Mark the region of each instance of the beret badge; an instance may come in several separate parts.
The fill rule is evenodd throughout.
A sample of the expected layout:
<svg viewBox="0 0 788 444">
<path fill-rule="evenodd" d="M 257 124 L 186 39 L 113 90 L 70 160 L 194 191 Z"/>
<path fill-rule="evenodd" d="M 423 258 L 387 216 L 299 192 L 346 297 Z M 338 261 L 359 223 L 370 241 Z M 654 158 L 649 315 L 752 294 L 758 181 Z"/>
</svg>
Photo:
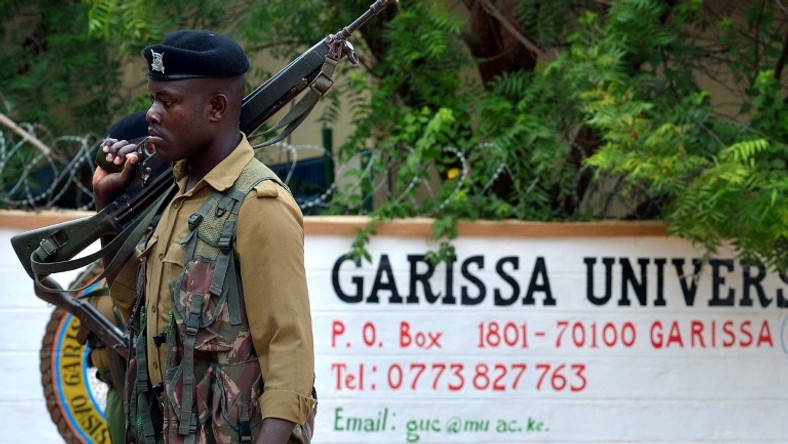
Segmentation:
<svg viewBox="0 0 788 444">
<path fill-rule="evenodd" d="M 151 65 L 151 71 L 158 71 L 164 74 L 165 70 L 163 63 L 163 53 L 158 53 L 151 49 L 151 54 L 152 58 Z"/>
</svg>

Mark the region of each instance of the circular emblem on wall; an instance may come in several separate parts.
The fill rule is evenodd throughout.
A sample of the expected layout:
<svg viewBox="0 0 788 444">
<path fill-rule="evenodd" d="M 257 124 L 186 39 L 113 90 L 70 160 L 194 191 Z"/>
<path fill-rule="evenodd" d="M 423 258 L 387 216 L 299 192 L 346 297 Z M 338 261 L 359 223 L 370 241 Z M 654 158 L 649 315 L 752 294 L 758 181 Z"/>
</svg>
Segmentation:
<svg viewBox="0 0 788 444">
<path fill-rule="evenodd" d="M 52 419 L 66 443 L 110 443 L 110 437 L 104 414 L 106 400 L 107 386 L 95 377 L 95 370 L 88 366 L 89 347 L 78 342 L 76 337 L 80 324 L 79 319 L 64 310 L 57 308 L 53 312 L 47 325 L 40 353 L 40 372 L 48 410 Z"/>
</svg>

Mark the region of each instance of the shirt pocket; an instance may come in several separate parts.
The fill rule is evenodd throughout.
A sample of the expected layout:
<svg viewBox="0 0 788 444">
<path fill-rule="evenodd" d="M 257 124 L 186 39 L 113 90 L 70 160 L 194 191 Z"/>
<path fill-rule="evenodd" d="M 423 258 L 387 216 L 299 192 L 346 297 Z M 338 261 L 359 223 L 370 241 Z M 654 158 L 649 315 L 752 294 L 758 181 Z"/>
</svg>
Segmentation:
<svg viewBox="0 0 788 444">
<path fill-rule="evenodd" d="M 185 255 L 185 247 L 176 241 L 167 246 L 167 250 L 159 254 L 158 258 L 161 262 L 162 266 L 162 281 L 168 285 L 171 285 L 182 272 Z"/>
</svg>

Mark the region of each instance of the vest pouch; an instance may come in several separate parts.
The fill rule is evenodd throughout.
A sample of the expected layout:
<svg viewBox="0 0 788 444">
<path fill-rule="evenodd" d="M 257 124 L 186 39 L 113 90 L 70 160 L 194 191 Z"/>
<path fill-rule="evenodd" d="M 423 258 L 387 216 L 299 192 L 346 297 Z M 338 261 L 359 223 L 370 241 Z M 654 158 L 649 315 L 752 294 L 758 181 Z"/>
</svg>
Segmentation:
<svg viewBox="0 0 788 444">
<path fill-rule="evenodd" d="M 192 409 L 195 413 L 195 433 L 196 437 L 212 436 L 210 420 L 214 402 L 213 391 L 214 382 L 216 378 L 214 369 L 206 363 L 202 362 L 194 365 L 194 374 L 201 376 L 191 390 L 193 403 Z M 184 436 L 179 436 L 179 431 L 178 413 L 182 411 L 183 387 L 183 375 L 181 366 L 167 370 L 165 377 L 167 388 L 163 398 L 165 407 L 169 412 L 163 425 L 164 436 L 168 437 L 168 442 L 174 443 L 183 442 Z M 194 442 L 211 442 L 211 440 L 198 439 Z"/>
<path fill-rule="evenodd" d="M 216 442 L 237 442 L 240 432 L 252 433 L 260 421 L 257 403 L 262 385 L 255 380 L 261 376 L 250 334 L 244 323 L 236 326 L 230 320 L 226 291 L 219 295 L 211 294 L 210 288 L 216 268 L 214 263 L 198 257 L 187 263 L 171 288 L 173 300 L 172 316 L 167 335 L 168 353 L 165 375 L 166 399 L 169 419 L 165 425 L 165 432 L 171 442 L 179 442 L 187 433 L 196 435 L 196 442 L 203 442 L 200 437 L 216 437 Z M 249 393 L 239 393 L 238 387 L 253 387 Z M 228 436 L 234 436 L 228 441 L 223 439 Z M 214 442 L 210 438 L 205 442 Z"/>
<path fill-rule="evenodd" d="M 184 338 L 192 331 L 196 330 L 194 345 L 195 352 L 208 352 L 212 353 L 228 351 L 232 349 L 235 337 L 226 335 L 222 330 L 222 325 L 226 323 L 229 316 L 227 309 L 227 296 L 225 292 L 220 295 L 210 294 L 210 287 L 215 271 L 215 263 L 206 261 L 201 258 L 196 258 L 188 263 L 173 284 L 173 305 L 174 319 L 179 333 L 179 337 Z"/>
<path fill-rule="evenodd" d="M 236 443 L 241 442 L 241 436 L 255 437 L 259 432 L 261 421 L 258 402 L 262 388 L 262 380 L 255 368 L 257 364 L 256 359 L 229 365 L 209 364 L 203 363 L 195 365 L 195 374 L 204 375 L 195 385 L 193 391 L 193 408 L 196 420 L 193 433 L 195 442 Z M 169 437 L 168 442 L 177 443 L 184 441 L 185 436 L 179 435 L 179 427 L 178 414 L 182 408 L 183 391 L 182 374 L 179 367 L 167 373 L 168 385 L 165 408 L 169 410 L 167 417 L 172 419 L 164 423 L 164 435 Z M 247 393 L 240 387 L 250 387 Z"/>
<path fill-rule="evenodd" d="M 213 387 L 214 407 L 212 419 L 215 442 L 220 443 L 233 443 L 242 442 L 241 437 L 248 436 L 253 442 L 260 430 L 262 420 L 258 400 L 262 393 L 263 384 L 259 372 L 259 368 L 256 358 L 248 361 L 227 365 L 215 365 L 216 373 L 216 379 Z M 246 392 L 241 388 L 246 387 Z"/>
</svg>

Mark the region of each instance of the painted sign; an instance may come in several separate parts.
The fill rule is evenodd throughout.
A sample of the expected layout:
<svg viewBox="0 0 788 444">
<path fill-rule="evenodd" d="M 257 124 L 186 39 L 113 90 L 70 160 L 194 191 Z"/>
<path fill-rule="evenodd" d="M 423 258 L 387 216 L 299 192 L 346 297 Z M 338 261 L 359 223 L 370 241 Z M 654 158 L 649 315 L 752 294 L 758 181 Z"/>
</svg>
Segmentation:
<svg viewBox="0 0 788 444">
<path fill-rule="evenodd" d="M 379 227 L 369 249 L 372 261 L 357 263 L 345 256 L 362 221 L 345 217 L 340 220 L 308 217 L 305 222 L 307 268 L 314 325 L 319 404 L 314 444 L 327 443 L 729 442 L 785 442 L 788 432 L 788 305 L 788 277 L 743 264 L 724 250 L 709 258 L 680 239 L 664 237 L 642 224 L 584 224 L 474 223 L 470 235 L 461 228 L 454 261 L 432 266 L 424 255 L 437 246 L 429 240 L 428 223 L 405 221 Z M 8 442 L 103 442 L 107 431 L 97 426 L 102 397 L 94 384 L 83 390 L 91 375 L 85 369 L 85 354 L 71 341 L 76 325 L 72 317 L 54 315 L 34 296 L 31 283 L 5 241 L 4 290 L 13 296 L 2 299 L 2 332 L 16 340 L 4 342 L 4 354 L 25 353 L 28 358 L 3 360 L 7 379 L 16 383 L 2 385 L 2 420 Z M 40 335 L 18 333 L 46 330 L 41 369 L 47 371 L 44 392 L 37 370 Z M 66 412 L 55 428 L 42 408 Z M 15 214 L 5 220 L 16 223 L 23 218 Z M 29 218 L 43 224 L 40 214 Z M 93 407 L 84 409 L 86 396 Z"/>
<path fill-rule="evenodd" d="M 307 260 L 316 342 L 319 402 L 316 442 L 567 442 L 731 440 L 739 443 L 788 438 L 788 378 L 788 277 L 746 265 L 726 255 L 704 258 L 685 241 L 662 237 L 627 238 L 605 237 L 571 238 L 462 238 L 456 242 L 456 257 L 448 263 L 433 265 L 424 256 L 433 245 L 421 238 L 391 236 L 372 238 L 370 262 L 356 262 L 344 254 L 353 238 L 337 236 L 308 236 Z"/>
<path fill-rule="evenodd" d="M 65 441 L 69 443 L 110 443 L 110 438 L 104 414 L 107 387 L 95 378 L 95 370 L 88 366 L 89 347 L 80 343 L 77 336 L 80 326 L 79 320 L 71 314 L 56 308 L 51 317 L 44 336 L 41 354 L 42 383 L 48 396 L 48 408 L 51 417 Z"/>
</svg>

